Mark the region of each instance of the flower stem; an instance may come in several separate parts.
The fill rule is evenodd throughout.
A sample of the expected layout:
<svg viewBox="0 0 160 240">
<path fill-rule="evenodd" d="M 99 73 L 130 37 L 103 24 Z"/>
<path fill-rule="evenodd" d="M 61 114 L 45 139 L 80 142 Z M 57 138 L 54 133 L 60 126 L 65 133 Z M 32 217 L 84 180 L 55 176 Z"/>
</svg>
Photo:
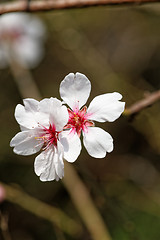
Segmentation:
<svg viewBox="0 0 160 240">
<path fill-rule="evenodd" d="M 24 68 L 18 64 L 10 58 L 9 60 L 10 68 L 11 71 L 14 78 L 16 84 L 18 88 L 22 98 L 34 97 L 36 100 L 40 100 L 41 98 L 38 88 L 34 80 L 33 79 L 31 74 L 29 70 Z"/>
<path fill-rule="evenodd" d="M 160 90 L 150 93 L 148 93 L 144 98 L 134 103 L 134 104 L 127 108 L 126 109 L 123 114 L 123 115 L 130 116 L 136 114 L 137 114 L 144 109 L 150 106 L 156 102 L 160 100 Z"/>
<path fill-rule="evenodd" d="M 77 209 L 87 228 L 91 234 L 92 235 L 92 239 L 97 240 L 111 240 L 111 237 L 109 233 L 106 225 L 105 225 L 103 220 L 92 200 L 86 187 L 81 180 L 75 170 L 70 164 L 66 163 L 65 166 L 65 176 L 63 182 L 64 185 L 68 191 L 70 195 L 73 202 Z"/>
</svg>

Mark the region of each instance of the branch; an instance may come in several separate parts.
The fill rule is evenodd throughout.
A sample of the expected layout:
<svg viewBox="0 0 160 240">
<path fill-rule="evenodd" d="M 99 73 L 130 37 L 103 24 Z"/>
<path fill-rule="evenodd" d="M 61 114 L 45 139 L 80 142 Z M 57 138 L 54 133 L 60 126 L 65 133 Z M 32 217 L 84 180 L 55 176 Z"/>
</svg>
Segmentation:
<svg viewBox="0 0 160 240">
<path fill-rule="evenodd" d="M 47 220 L 51 222 L 52 224 L 57 226 L 63 231 L 74 237 L 78 235 L 76 234 L 81 234 L 82 230 L 81 225 L 80 225 L 74 220 L 69 217 L 61 210 L 55 207 L 49 205 L 35 198 L 30 196 L 22 190 L 12 186 L 10 186 L 1 182 L 0 181 L 0 186 L 4 188 L 5 194 L 5 199 L 12 203 L 16 204 L 20 206 L 24 209 L 34 214 L 35 215 Z"/>
<path fill-rule="evenodd" d="M 154 92 L 150 94 L 149 94 L 143 99 L 138 101 L 129 107 L 124 111 L 124 115 L 129 116 L 133 115 L 138 113 L 144 109 L 150 106 L 157 101 L 160 100 L 160 90 Z"/>
<path fill-rule="evenodd" d="M 41 98 L 38 88 L 31 74 L 27 69 L 23 68 L 10 57 L 8 57 L 8 60 L 11 72 L 14 78 L 14 80 L 18 88 L 22 98 L 26 98 L 34 96 L 36 98 L 34 99 L 40 100 Z M 30 89 L 29 93 L 28 90 L 28 89 Z"/>
<path fill-rule="evenodd" d="M 65 176 L 63 182 L 64 185 L 68 191 L 70 195 L 72 200 L 85 224 L 91 234 L 93 240 L 112 240 L 112 239 L 106 225 L 105 224 L 98 210 L 95 206 L 93 201 L 90 196 L 88 190 L 79 177 L 75 170 L 71 165 L 71 164 L 66 163 L 65 166 Z"/>
<path fill-rule="evenodd" d="M 28 1 L 24 0 L 20 0 L 22 1 L 17 1 L 10 3 L 6 3 L 0 4 L 0 14 L 2 14 L 12 12 L 28 11 L 32 12 L 41 11 L 46 11 L 59 9 L 74 8 L 78 8 L 94 6 L 111 5 L 133 4 L 143 4 L 150 3 L 159 2 L 159 0 L 43 0 L 31 1 L 28 5 Z"/>
</svg>

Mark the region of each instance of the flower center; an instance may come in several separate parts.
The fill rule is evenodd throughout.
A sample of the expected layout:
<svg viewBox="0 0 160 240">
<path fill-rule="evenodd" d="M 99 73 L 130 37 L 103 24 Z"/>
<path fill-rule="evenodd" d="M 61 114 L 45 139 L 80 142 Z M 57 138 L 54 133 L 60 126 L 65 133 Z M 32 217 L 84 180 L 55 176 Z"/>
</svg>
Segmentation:
<svg viewBox="0 0 160 240">
<path fill-rule="evenodd" d="M 10 41 L 14 41 L 21 37 L 22 33 L 23 32 L 19 29 L 15 28 L 16 29 L 11 29 L 7 30 L 3 29 L 0 31 L 0 40 L 7 41 L 12 42 Z"/>
<path fill-rule="evenodd" d="M 74 133 L 77 132 L 77 133 L 80 138 L 81 132 L 82 131 L 86 132 L 89 126 L 94 126 L 94 123 L 92 121 L 88 120 L 88 115 L 86 114 L 87 108 L 86 106 L 84 107 L 80 110 L 75 109 L 75 110 L 71 111 L 73 110 L 68 109 L 69 116 L 69 120 L 67 124 L 64 128 L 64 129 L 68 129 L 71 128 Z"/>
<path fill-rule="evenodd" d="M 43 136 L 38 137 L 34 137 L 39 140 L 43 140 L 44 142 L 44 150 L 46 149 L 53 144 L 56 148 L 57 144 L 58 136 L 60 132 L 57 132 L 55 127 L 53 123 L 52 126 L 50 123 L 49 128 L 47 128 L 43 126 L 44 129 L 42 130 L 44 131 L 42 135 Z"/>
</svg>

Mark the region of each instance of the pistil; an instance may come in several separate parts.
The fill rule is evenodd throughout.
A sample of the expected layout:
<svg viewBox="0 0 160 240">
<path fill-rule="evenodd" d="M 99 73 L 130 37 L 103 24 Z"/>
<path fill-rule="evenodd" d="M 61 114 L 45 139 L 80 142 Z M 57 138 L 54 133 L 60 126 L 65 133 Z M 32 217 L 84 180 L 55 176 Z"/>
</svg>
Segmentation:
<svg viewBox="0 0 160 240">
<path fill-rule="evenodd" d="M 76 109 L 72 111 L 71 109 L 68 109 L 69 115 L 69 120 L 67 125 L 66 125 L 64 129 L 68 129 L 70 128 L 73 130 L 71 131 L 77 132 L 78 136 L 80 137 L 82 129 L 83 131 L 87 131 L 88 127 L 93 126 L 94 126 L 94 123 L 92 121 L 88 120 L 88 117 L 86 113 L 87 109 L 87 108 L 85 105 L 81 110 L 77 110 L 77 107 Z"/>
<path fill-rule="evenodd" d="M 52 126 L 50 123 L 49 128 L 47 128 L 43 126 L 44 130 L 44 134 L 43 135 L 39 137 L 35 137 L 36 139 L 43 140 L 44 142 L 44 146 L 43 150 L 46 149 L 53 144 L 56 148 L 57 144 L 57 143 L 59 132 L 57 132 L 55 127 L 53 123 Z"/>
</svg>

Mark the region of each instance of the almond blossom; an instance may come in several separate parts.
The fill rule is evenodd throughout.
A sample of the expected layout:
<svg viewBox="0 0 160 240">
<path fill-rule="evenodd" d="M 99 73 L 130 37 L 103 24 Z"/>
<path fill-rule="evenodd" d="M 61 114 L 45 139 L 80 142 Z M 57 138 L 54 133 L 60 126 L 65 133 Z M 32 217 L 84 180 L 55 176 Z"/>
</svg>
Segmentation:
<svg viewBox="0 0 160 240">
<path fill-rule="evenodd" d="M 8 66 L 9 62 L 13 60 L 24 67 L 34 68 L 40 61 L 44 55 L 44 51 L 43 44 L 45 37 L 45 28 L 41 21 L 36 17 L 30 14 L 24 13 L 7 13 L 0 16 L 0 68 L 4 68 Z"/>
<path fill-rule="evenodd" d="M 69 118 L 67 109 L 62 103 L 62 102 L 55 98 L 49 98 L 44 99 L 39 102 L 31 98 L 23 99 L 24 106 L 20 104 L 17 105 L 15 111 L 15 117 L 21 128 L 21 132 L 17 133 L 12 139 L 10 143 L 10 147 L 14 147 L 13 151 L 17 154 L 22 155 L 30 155 L 36 153 L 42 149 L 41 153 L 35 158 L 34 168 L 35 172 L 40 178 L 41 181 L 50 181 L 55 179 L 57 180 L 61 179 L 64 175 L 64 164 L 63 160 L 64 158 L 69 162 L 74 162 L 77 158 L 80 152 L 80 142 L 78 138 L 67 139 L 68 135 L 62 130 L 67 123 Z"/>
<path fill-rule="evenodd" d="M 101 158 L 105 157 L 107 152 L 111 152 L 113 149 L 113 138 L 109 133 L 98 127 L 96 127 L 93 121 L 102 122 L 112 122 L 119 118 L 123 111 L 124 111 L 125 103 L 120 101 L 122 99 L 122 95 L 116 92 L 99 95 L 92 100 L 88 108 L 85 105 L 87 101 L 90 94 L 91 88 L 91 84 L 87 77 L 80 73 L 69 73 L 60 84 L 60 95 L 66 105 L 67 103 L 70 108 L 68 110 L 69 116 L 69 120 L 66 126 L 65 125 L 66 133 L 70 136 L 69 139 L 73 137 L 78 140 L 82 131 L 83 137 L 83 143 L 88 153 L 93 157 L 97 158 Z"/>
</svg>

